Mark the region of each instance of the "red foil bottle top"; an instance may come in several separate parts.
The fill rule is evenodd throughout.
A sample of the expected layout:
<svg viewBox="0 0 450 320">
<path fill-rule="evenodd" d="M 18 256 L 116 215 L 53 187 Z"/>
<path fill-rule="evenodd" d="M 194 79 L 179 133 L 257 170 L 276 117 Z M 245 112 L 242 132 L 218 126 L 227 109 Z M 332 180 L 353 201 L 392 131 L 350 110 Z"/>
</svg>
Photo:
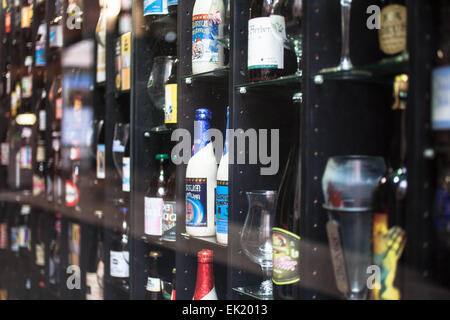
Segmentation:
<svg viewBox="0 0 450 320">
<path fill-rule="evenodd" d="M 198 262 L 201 263 L 212 263 L 213 259 L 213 251 L 211 250 L 203 250 L 199 252 L 198 253 Z"/>
<path fill-rule="evenodd" d="M 202 300 L 211 293 L 215 286 L 214 283 L 214 277 L 212 260 L 213 258 L 213 251 L 209 250 L 203 250 L 198 253 L 198 261 L 197 276 L 196 287 L 193 300 Z"/>
</svg>

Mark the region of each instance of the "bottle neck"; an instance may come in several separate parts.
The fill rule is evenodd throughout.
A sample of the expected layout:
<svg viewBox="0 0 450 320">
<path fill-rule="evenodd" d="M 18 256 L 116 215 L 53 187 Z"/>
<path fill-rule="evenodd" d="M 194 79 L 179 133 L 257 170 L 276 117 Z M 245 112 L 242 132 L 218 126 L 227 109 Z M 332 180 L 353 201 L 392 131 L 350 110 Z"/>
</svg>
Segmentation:
<svg viewBox="0 0 450 320">
<path fill-rule="evenodd" d="M 214 281 L 213 268 L 212 263 L 206 263 L 198 262 L 197 278 L 196 287 L 194 296 L 194 300 L 201 300 L 213 290 L 214 286 Z"/>
<path fill-rule="evenodd" d="M 196 155 L 199 152 L 209 144 L 210 140 L 210 136 L 208 130 L 210 129 L 210 125 L 209 121 L 205 120 L 196 120 L 194 124 L 194 146 L 192 154 L 192 156 Z"/>
</svg>

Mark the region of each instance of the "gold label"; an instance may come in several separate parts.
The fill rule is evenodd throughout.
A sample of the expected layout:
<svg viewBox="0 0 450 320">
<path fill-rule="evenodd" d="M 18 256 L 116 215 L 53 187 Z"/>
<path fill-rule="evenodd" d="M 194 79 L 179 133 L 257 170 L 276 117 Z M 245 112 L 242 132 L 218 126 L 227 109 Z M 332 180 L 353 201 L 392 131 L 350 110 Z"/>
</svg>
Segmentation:
<svg viewBox="0 0 450 320">
<path fill-rule="evenodd" d="M 121 58 L 122 62 L 121 67 L 122 67 L 121 71 L 122 75 L 122 82 L 121 87 L 122 91 L 125 91 L 130 90 L 131 86 L 131 32 L 122 35 L 121 44 Z"/>
<path fill-rule="evenodd" d="M 380 48 L 385 54 L 392 55 L 400 53 L 406 49 L 407 39 L 407 10 L 405 6 L 395 4 L 393 5 L 389 5 L 383 8 L 381 12 L 381 26 L 379 32 L 379 38 Z"/>
</svg>

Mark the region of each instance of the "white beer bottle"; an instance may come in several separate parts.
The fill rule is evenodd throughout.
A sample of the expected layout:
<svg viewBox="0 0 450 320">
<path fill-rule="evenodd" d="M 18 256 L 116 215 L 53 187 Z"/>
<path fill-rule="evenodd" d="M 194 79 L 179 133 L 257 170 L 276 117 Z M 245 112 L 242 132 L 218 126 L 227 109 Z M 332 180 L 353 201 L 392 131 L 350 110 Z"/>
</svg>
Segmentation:
<svg viewBox="0 0 450 320">
<path fill-rule="evenodd" d="M 223 0 L 196 0 L 193 11 L 192 30 L 192 72 L 195 74 L 212 71 L 218 68 L 223 67 L 224 63 L 224 47 L 219 44 L 218 39 L 223 37 L 224 28 L 225 12 Z"/>
<path fill-rule="evenodd" d="M 194 146 L 191 158 L 187 166 L 186 179 L 186 231 L 190 236 L 205 237 L 216 235 L 215 218 L 215 194 L 217 174 L 217 164 L 212 143 L 209 135 L 210 123 L 212 116 L 211 110 L 206 109 L 196 109 L 194 128 Z"/>
<path fill-rule="evenodd" d="M 228 132 L 229 128 L 229 107 L 227 107 L 227 115 L 226 138 L 224 150 L 222 158 L 219 167 L 217 177 L 216 200 L 216 236 L 219 243 L 224 245 L 228 244 L 228 202 L 229 188 L 228 184 L 229 154 L 229 136 Z"/>
</svg>

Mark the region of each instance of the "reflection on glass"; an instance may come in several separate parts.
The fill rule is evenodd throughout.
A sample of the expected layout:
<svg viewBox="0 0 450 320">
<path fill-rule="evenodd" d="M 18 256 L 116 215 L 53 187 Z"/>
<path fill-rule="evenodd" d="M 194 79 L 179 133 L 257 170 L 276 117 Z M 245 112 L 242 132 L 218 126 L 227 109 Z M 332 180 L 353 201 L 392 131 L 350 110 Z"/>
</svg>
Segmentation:
<svg viewBox="0 0 450 320">
<path fill-rule="evenodd" d="M 240 242 L 243 250 L 248 257 L 255 263 L 260 265 L 263 273 L 264 280 L 260 286 L 243 288 L 250 295 L 258 296 L 263 299 L 272 299 L 272 283 L 273 261 L 272 238 L 271 232 L 273 224 L 273 220 L 275 211 L 275 205 L 277 198 L 277 193 L 274 191 L 256 191 L 247 193 L 249 208 L 247 216 L 242 230 Z"/>
<path fill-rule="evenodd" d="M 373 198 L 376 186 L 378 182 L 386 170 L 384 159 L 378 157 L 358 156 L 342 156 L 329 159 L 323 178 L 322 184 L 325 200 L 324 208 L 328 211 L 329 220 L 337 229 L 336 238 L 330 240 L 330 245 L 339 240 L 343 252 L 339 252 L 344 258 L 343 265 L 335 258 L 338 254 L 332 250 L 333 261 L 339 290 L 350 300 L 363 300 L 367 299 L 368 290 L 367 286 L 368 268 L 372 263 L 372 256 Z M 339 281 L 347 282 L 340 286 Z"/>
<path fill-rule="evenodd" d="M 154 58 L 153 63 L 152 71 L 147 85 L 147 91 L 155 107 L 163 111 L 165 103 L 165 85 L 171 73 L 174 62 L 176 58 L 171 56 L 160 56 Z"/>
<path fill-rule="evenodd" d="M 113 161 L 116 169 L 121 178 L 123 173 L 122 171 L 124 152 L 125 154 L 125 147 L 129 139 L 130 125 L 128 124 L 117 123 L 114 128 L 113 149 Z"/>
</svg>

